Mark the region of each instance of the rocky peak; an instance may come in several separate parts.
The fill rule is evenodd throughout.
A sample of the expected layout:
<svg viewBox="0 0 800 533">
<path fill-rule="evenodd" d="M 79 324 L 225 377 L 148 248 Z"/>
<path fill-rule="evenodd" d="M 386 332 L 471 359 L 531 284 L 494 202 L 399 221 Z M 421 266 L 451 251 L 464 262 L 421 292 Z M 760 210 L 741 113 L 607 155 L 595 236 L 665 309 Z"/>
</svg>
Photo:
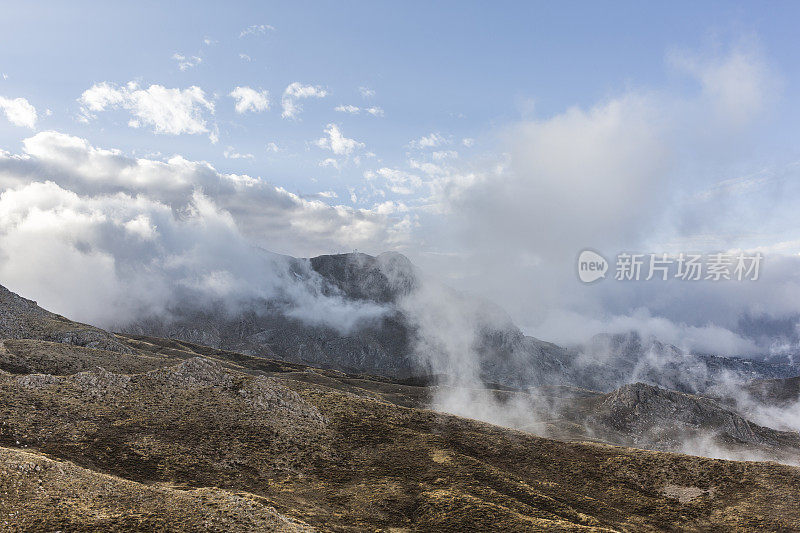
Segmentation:
<svg viewBox="0 0 800 533">
<path fill-rule="evenodd" d="M 309 260 L 314 271 L 348 297 L 353 299 L 374 301 L 380 303 L 396 302 L 398 298 L 411 292 L 417 285 L 417 277 L 413 266 L 409 260 L 401 254 L 393 252 L 387 252 L 375 257 L 366 254 L 356 253 L 316 256 Z"/>
</svg>

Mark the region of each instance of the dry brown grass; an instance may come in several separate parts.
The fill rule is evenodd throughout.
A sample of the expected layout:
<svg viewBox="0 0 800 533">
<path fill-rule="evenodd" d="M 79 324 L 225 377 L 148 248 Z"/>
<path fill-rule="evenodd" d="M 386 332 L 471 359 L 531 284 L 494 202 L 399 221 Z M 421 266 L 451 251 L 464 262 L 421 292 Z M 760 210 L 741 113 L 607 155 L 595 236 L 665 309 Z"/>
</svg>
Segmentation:
<svg viewBox="0 0 800 533">
<path fill-rule="evenodd" d="M 82 355 L 104 358 L 104 365 L 166 365 L 162 369 L 130 374 L 94 370 L 70 375 L 0 375 L 0 400 L 3 513 L 14 513 L 12 525 L 20 530 L 215 530 L 265 530 L 285 526 L 287 516 L 326 531 L 800 531 L 800 469 L 771 463 L 744 463 L 586 443 L 562 442 L 396 403 L 419 405 L 428 396 L 425 388 L 323 371 L 170 341 L 138 339 L 130 342 L 136 354 L 58 350 L 47 343 L 14 345 L 17 353 L 31 353 L 40 369 L 57 367 L 51 374 L 70 374 Z M 29 466 L 18 472 L 19 464 L 49 464 L 45 477 Z"/>
</svg>

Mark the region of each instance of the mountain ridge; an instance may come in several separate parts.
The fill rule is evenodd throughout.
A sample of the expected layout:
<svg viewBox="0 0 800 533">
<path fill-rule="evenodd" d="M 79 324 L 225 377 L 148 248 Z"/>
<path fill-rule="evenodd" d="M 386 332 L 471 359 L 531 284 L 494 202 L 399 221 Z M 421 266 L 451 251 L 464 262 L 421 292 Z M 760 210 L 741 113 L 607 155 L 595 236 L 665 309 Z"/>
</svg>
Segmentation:
<svg viewBox="0 0 800 533">
<path fill-rule="evenodd" d="M 407 303 L 420 292 L 431 289 L 431 284 L 406 257 L 391 251 L 374 257 L 363 253 L 326 255 L 305 260 L 317 280 L 312 280 L 314 289 L 326 295 L 336 295 L 355 303 L 364 302 L 381 306 L 384 312 L 345 331 L 318 323 L 309 323 L 285 308 L 263 300 L 254 300 L 232 315 L 229 310 L 197 309 L 189 305 L 173 307 L 171 317 L 143 317 L 119 329 L 126 333 L 181 339 L 235 351 L 350 372 L 362 371 L 398 379 L 419 378 L 432 374 L 446 373 L 448 369 L 432 368 L 430 361 L 441 357 L 435 354 L 436 342 L 418 343 L 427 325 L 421 322 Z M 454 308 L 464 315 L 459 334 L 475 336 L 469 349 L 475 353 L 478 376 L 484 381 L 519 388 L 557 383 L 603 391 L 613 390 L 627 383 L 642 381 L 687 392 L 702 392 L 728 372 L 740 376 L 742 380 L 789 377 L 800 374 L 800 366 L 770 363 L 702 354 L 689 354 L 655 339 L 644 339 L 634 332 L 620 335 L 596 335 L 588 345 L 567 348 L 525 335 L 499 306 L 457 292 L 437 283 L 432 283 L 444 313 Z"/>
</svg>

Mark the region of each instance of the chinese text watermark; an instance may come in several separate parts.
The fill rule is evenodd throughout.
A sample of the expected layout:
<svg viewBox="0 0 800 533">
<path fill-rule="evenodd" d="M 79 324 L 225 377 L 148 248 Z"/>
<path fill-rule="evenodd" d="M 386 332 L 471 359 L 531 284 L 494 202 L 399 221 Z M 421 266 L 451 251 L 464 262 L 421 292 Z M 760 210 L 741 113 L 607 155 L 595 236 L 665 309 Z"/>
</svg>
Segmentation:
<svg viewBox="0 0 800 533">
<path fill-rule="evenodd" d="M 624 252 L 617 254 L 614 264 L 614 279 L 620 281 L 642 281 L 675 279 L 685 281 L 755 281 L 759 279 L 763 256 L 760 252 L 750 253 L 728 253 L 722 252 L 706 254 L 694 253 L 680 253 L 671 255 L 666 253 L 633 253 Z M 578 278 L 585 283 L 590 283 L 606 277 L 606 272 L 610 269 L 610 265 L 603 256 L 592 250 L 583 250 L 578 257 Z"/>
</svg>

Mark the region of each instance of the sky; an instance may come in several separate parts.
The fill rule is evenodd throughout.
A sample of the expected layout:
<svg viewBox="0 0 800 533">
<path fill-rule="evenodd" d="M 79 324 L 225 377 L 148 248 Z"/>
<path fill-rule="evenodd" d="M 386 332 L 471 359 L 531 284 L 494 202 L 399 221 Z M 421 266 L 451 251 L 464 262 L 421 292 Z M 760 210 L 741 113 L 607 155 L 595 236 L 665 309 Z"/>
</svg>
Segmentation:
<svg viewBox="0 0 800 533">
<path fill-rule="evenodd" d="M 400 250 L 427 273 L 501 304 L 525 332 L 559 342 L 578 341 L 600 331 L 638 329 L 690 349 L 750 354 L 795 347 L 800 306 L 796 260 L 800 251 L 798 105 L 800 50 L 795 24 L 800 6 L 776 1 L 767 11 L 755 2 L 594 3 L 482 2 L 240 2 L 233 5 L 205 2 L 139 2 L 3 3 L 0 30 L 0 284 L 87 322 L 157 304 L 141 295 L 177 284 L 192 284 L 220 294 L 264 289 L 258 260 L 250 261 L 253 247 L 301 257 L 356 250 L 374 254 Z M 589 247 L 611 260 L 621 251 L 765 254 L 762 276 L 753 282 L 624 282 L 607 279 L 585 286 L 575 276 L 575 257 Z"/>
</svg>

